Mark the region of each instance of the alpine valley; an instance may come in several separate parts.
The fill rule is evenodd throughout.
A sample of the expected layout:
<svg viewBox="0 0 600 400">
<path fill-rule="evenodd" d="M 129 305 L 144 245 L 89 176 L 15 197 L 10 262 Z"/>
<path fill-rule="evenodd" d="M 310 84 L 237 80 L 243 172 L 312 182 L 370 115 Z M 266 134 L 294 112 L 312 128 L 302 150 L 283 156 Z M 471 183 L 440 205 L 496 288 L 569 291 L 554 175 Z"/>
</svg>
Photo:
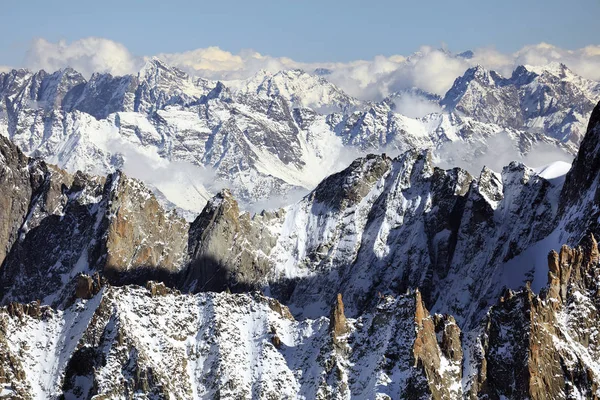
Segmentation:
<svg viewBox="0 0 600 400">
<path fill-rule="evenodd" d="M 13 70 L 0 76 L 0 399 L 199 399 L 599 399 L 600 391 L 600 195 L 600 84 L 578 76 L 562 64 L 517 67 L 509 78 L 477 66 L 467 70 L 442 97 L 412 87 L 377 101 L 358 100 L 327 81 L 326 71 L 260 72 L 251 79 L 219 82 L 192 76 L 153 58 L 135 75 L 117 77 L 97 72 L 88 79 L 71 68 L 54 72 Z M 410 117 L 400 114 L 406 97 L 430 105 L 439 112 Z M 528 166 L 541 149 L 575 161 Z M 515 160 L 499 167 L 507 153 Z"/>
</svg>

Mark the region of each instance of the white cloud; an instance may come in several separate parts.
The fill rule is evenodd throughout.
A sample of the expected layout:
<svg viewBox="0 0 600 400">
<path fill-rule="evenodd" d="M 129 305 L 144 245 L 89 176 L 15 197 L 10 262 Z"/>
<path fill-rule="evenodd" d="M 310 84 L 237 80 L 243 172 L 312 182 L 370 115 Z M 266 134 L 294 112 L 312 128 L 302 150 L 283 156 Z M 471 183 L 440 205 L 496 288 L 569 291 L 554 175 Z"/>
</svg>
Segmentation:
<svg viewBox="0 0 600 400">
<path fill-rule="evenodd" d="M 43 69 L 51 72 L 66 67 L 71 67 L 88 77 L 94 72 L 108 72 L 115 75 L 121 75 L 131 73 L 139 69 L 143 63 L 142 59 L 133 56 L 124 45 L 107 39 L 93 37 L 89 37 L 69 43 L 62 41 L 55 43 L 40 38 L 33 41 L 25 57 L 25 66 L 33 70 Z"/>
<path fill-rule="evenodd" d="M 310 72 L 317 68 L 325 68 L 332 72 L 326 77 L 351 95 L 363 99 L 378 100 L 398 90 L 414 87 L 442 95 L 450 88 L 455 79 L 471 66 L 479 64 L 508 76 L 518 64 L 541 66 L 553 62 L 563 62 L 575 72 L 589 79 L 600 80 L 600 46 L 590 46 L 575 50 L 568 50 L 544 43 L 524 47 L 513 54 L 505 54 L 491 47 L 475 49 L 472 57 L 468 59 L 455 56 L 445 50 L 424 46 L 408 58 L 401 55 L 377 56 L 370 60 L 359 60 L 343 63 L 336 62 L 304 63 L 284 57 L 272 57 L 248 49 L 235 54 L 216 47 L 207 47 L 179 53 L 166 53 L 155 55 L 171 64 L 203 78 L 227 80 L 249 78 L 262 69 L 273 72 L 285 69 L 300 68 Z M 40 38 L 34 41 L 25 58 L 25 66 L 34 69 L 45 69 L 49 72 L 69 65 L 89 77 L 93 71 L 108 72 L 117 75 L 136 73 L 151 55 L 135 56 L 122 44 L 107 39 L 91 37 L 69 43 L 62 41 L 55 43 Z"/>
<path fill-rule="evenodd" d="M 106 142 L 106 149 L 112 153 L 122 156 L 123 160 L 122 170 L 129 176 L 143 181 L 148 185 L 159 190 L 168 201 L 185 210 L 200 212 L 210 197 L 207 187 L 214 193 L 218 188 L 215 171 L 211 169 L 188 162 L 175 160 L 171 161 L 162 158 L 155 147 L 141 148 L 121 137 L 116 130 L 111 135 Z"/>
<path fill-rule="evenodd" d="M 437 103 L 410 93 L 404 93 L 394 100 L 395 108 L 395 112 L 413 118 L 419 118 L 434 112 L 441 113 L 442 111 L 441 107 Z"/>
<path fill-rule="evenodd" d="M 439 166 L 443 168 L 451 168 L 457 166 L 469 171 L 473 176 L 478 176 L 484 166 L 500 173 L 504 167 L 514 160 L 533 168 L 545 166 L 557 161 L 564 161 L 569 163 L 573 160 L 573 156 L 553 145 L 545 143 L 539 143 L 532 147 L 526 155 L 521 155 L 515 141 L 506 132 L 501 132 L 478 144 L 467 144 L 461 141 L 455 142 L 447 142 L 435 151 L 436 159 Z"/>
<path fill-rule="evenodd" d="M 537 143 L 522 160 L 523 163 L 533 168 L 539 168 L 550 164 L 557 161 L 562 161 L 570 164 L 573 160 L 574 157 L 559 148 L 548 143 Z"/>
<path fill-rule="evenodd" d="M 516 65 L 523 64 L 538 66 L 542 66 L 554 62 L 559 62 L 563 63 L 576 73 L 586 78 L 596 80 L 600 80 L 600 46 L 596 45 L 574 50 L 567 50 L 545 43 L 525 47 L 514 54 L 515 62 Z"/>
</svg>

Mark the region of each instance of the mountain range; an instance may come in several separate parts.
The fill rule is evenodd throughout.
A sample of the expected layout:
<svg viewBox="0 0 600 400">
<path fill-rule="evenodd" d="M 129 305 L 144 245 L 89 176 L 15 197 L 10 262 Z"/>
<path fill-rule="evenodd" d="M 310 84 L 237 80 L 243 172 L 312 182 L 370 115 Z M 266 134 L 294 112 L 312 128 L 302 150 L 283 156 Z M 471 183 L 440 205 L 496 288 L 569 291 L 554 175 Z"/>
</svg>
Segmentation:
<svg viewBox="0 0 600 400">
<path fill-rule="evenodd" d="M 322 77 L 297 70 L 268 73 L 264 71 L 245 81 L 216 82 L 190 76 L 153 58 L 135 75 L 119 77 L 97 73 L 88 79 L 69 68 L 52 73 L 17 70 L 0 74 L 0 130 L 30 156 L 40 157 L 73 173 L 77 171 L 102 175 L 121 169 L 149 184 L 164 204 L 190 211 L 192 216 L 200 212 L 208 199 L 224 187 L 230 188 L 246 209 L 259 210 L 267 206 L 288 204 L 315 187 L 324 177 L 345 167 L 356 157 L 375 151 L 395 155 L 412 148 L 431 148 L 436 160 L 447 165 L 469 165 L 472 174 L 478 174 L 482 166 L 501 160 L 494 168 L 498 169 L 515 157 L 526 158 L 529 153 L 554 151 L 566 160 L 574 155 L 585 129 L 585 119 L 600 96 L 600 84 L 577 76 L 563 65 L 551 65 L 544 68 L 518 67 L 509 79 L 477 66 L 467 70 L 442 99 L 416 88 L 395 93 L 379 102 L 357 100 Z M 430 105 L 436 112 L 405 116 L 399 100 L 406 99 Z"/>
<path fill-rule="evenodd" d="M 499 399 L 596 398 L 600 396 L 600 255 L 596 239 L 600 234 L 600 106 L 597 102 L 598 84 L 579 78 L 562 65 L 538 69 L 520 66 L 509 79 L 478 67 L 468 70 L 442 98 L 415 89 L 399 92 L 377 103 L 352 99 L 321 76 L 294 71 L 258 75 L 246 82 L 208 82 L 152 60 L 137 76 L 117 77 L 95 73 L 88 81 L 72 69 L 46 74 L 17 70 L 0 76 L 5 132 L 0 141 L 0 398 L 142 398 Z M 441 165 L 497 148 L 502 139 L 524 157 L 539 145 L 576 155 L 572 164 L 559 161 L 536 169 L 514 160 L 499 171 L 485 167 L 476 172 Z M 397 113 L 404 95 L 430 103 L 442 110 L 415 118 Z M 250 213 L 243 208 L 303 188 L 309 192 L 287 205 Z M 180 213 L 172 204 L 188 210 L 200 209 L 197 215 Z"/>
</svg>

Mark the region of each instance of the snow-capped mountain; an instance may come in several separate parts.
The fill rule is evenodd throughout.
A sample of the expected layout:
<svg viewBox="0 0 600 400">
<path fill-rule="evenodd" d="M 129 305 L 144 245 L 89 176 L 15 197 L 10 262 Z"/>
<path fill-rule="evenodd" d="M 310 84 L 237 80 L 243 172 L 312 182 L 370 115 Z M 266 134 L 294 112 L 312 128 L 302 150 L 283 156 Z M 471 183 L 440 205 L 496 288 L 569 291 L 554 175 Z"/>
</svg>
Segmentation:
<svg viewBox="0 0 600 400">
<path fill-rule="evenodd" d="M 574 156 L 576 140 L 570 142 L 555 132 L 574 130 L 597 91 L 593 84 L 566 71 L 561 79 L 551 73 L 527 72 L 535 77 L 528 85 L 518 84 L 523 97 L 499 96 L 499 100 L 508 114 L 518 114 L 540 94 L 533 87 L 543 83 L 544 101 L 559 105 L 550 125 L 546 110 L 542 126 L 538 117 L 528 118 L 529 124 L 518 124 L 508 118 L 495 118 L 497 109 L 486 103 L 472 112 L 463 104 L 476 91 L 471 84 L 458 82 L 441 102 L 453 112 L 421 115 L 402 116 L 397 94 L 378 103 L 358 101 L 321 77 L 294 70 L 272 74 L 262 71 L 246 81 L 216 82 L 190 76 L 155 59 L 150 59 L 137 75 L 114 77 L 108 74 L 95 74 L 87 81 L 73 69 L 67 69 L 53 73 L 18 70 L 0 74 L 0 131 L 21 147 L 26 154 L 42 158 L 74 173 L 79 170 L 89 173 L 108 174 L 119 168 L 151 185 L 163 203 L 199 213 L 209 197 L 228 186 L 245 207 L 255 208 L 265 205 L 289 203 L 296 193 L 310 190 L 327 175 L 340 170 L 357 156 L 370 152 L 399 153 L 415 147 L 433 149 L 433 158 L 447 165 L 458 163 L 465 166 L 503 143 L 511 155 L 523 157 L 540 144 Z M 422 97 L 432 104 L 438 100 L 414 89 L 409 95 Z M 568 104 L 583 104 L 577 112 L 565 111 Z M 565 113 L 576 116 L 575 120 L 559 117 Z M 517 84 L 501 83 L 503 91 Z M 449 98 L 456 99 L 456 105 L 448 106 Z"/>
<path fill-rule="evenodd" d="M 287 207 L 254 215 L 242 211 L 227 188 L 213 198 L 189 226 L 176 213 L 166 212 L 144 184 L 119 172 L 102 179 L 82 173 L 73 175 L 23 154 L 10 140 L 0 137 L 0 215 L 5 223 L 0 234 L 0 301 L 0 394 L 7 397 L 38 398 L 146 397 L 153 398 L 452 398 L 593 398 L 599 396 L 600 252 L 595 238 L 600 234 L 598 223 L 600 104 L 595 108 L 573 166 L 556 164 L 537 171 L 515 162 L 498 173 L 484 167 L 477 178 L 460 168 L 436 168 L 430 150 L 410 150 L 395 157 L 372 155 L 356 159 L 349 167 L 325 179 L 303 199 Z"/>
<path fill-rule="evenodd" d="M 261 70 L 253 77 L 247 80 L 225 82 L 227 86 L 242 94 L 256 94 L 263 98 L 282 97 L 292 103 L 293 108 L 309 108 L 321 114 L 350 111 L 360 107 L 361 102 L 345 93 L 339 88 L 322 77 L 309 74 L 301 70 L 284 70 L 274 74 Z"/>
<path fill-rule="evenodd" d="M 511 78 L 504 78 L 494 71 L 488 71 L 480 66 L 471 68 L 461 77 L 457 79 L 440 104 L 448 110 L 456 111 L 484 122 L 490 122 L 520 130 L 544 134 L 564 142 L 579 143 L 585 132 L 588 116 L 600 97 L 600 84 L 577 76 L 563 64 L 554 63 L 542 68 L 538 67 L 520 66 L 514 70 Z"/>
</svg>

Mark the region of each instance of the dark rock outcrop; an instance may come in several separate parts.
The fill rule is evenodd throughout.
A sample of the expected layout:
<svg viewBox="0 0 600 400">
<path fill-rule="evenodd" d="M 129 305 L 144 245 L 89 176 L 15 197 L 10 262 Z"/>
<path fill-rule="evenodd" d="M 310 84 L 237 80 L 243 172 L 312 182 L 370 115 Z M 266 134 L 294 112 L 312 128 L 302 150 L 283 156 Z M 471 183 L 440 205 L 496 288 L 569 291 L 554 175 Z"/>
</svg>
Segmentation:
<svg viewBox="0 0 600 400">
<path fill-rule="evenodd" d="M 77 279 L 75 291 L 75 297 L 82 299 L 90 299 L 96 295 L 100 290 L 102 286 L 100 275 L 97 273 L 91 276 L 84 274 L 77 275 Z"/>
</svg>

